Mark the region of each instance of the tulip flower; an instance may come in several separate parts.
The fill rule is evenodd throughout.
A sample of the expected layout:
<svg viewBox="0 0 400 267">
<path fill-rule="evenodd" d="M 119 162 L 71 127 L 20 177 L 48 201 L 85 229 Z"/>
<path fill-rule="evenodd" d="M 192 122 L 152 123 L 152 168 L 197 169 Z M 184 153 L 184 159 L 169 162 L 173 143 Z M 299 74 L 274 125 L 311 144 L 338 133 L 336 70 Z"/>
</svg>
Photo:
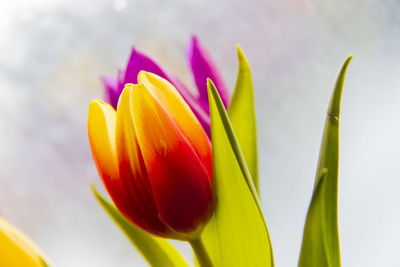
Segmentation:
<svg viewBox="0 0 400 267">
<path fill-rule="evenodd" d="M 27 237 L 21 232 L 5 220 L 4 218 L 0 217 L 0 266 L 11 266 L 38 267 L 42 267 L 49 266 L 45 263 L 43 254 L 37 246 Z"/>
<path fill-rule="evenodd" d="M 103 182 L 115 205 L 128 220 L 140 228 L 153 235 L 182 240 L 193 240 L 198 238 L 204 227 L 212 216 L 215 202 L 212 187 L 212 157 L 210 140 L 196 117 L 188 105 L 170 82 L 152 73 L 140 71 L 137 80 L 137 84 L 126 84 L 123 90 L 116 111 L 111 105 L 99 100 L 92 101 L 89 107 L 88 126 L 89 139 L 95 163 Z"/>
<path fill-rule="evenodd" d="M 184 99 L 189 105 L 206 132 L 210 137 L 210 122 L 208 101 L 207 88 L 207 78 L 210 78 L 214 83 L 226 108 L 230 100 L 230 95 L 224 83 L 222 78 L 209 55 L 199 42 L 193 35 L 187 50 L 187 57 L 197 89 L 197 95 L 193 95 L 182 82 L 153 59 L 145 54 L 133 48 L 125 70 L 123 71 L 120 70 L 117 78 L 106 77 L 102 77 L 105 90 L 106 101 L 116 108 L 119 97 L 126 83 L 137 83 L 138 73 L 142 70 L 154 73 L 167 80 L 174 85 Z"/>
</svg>

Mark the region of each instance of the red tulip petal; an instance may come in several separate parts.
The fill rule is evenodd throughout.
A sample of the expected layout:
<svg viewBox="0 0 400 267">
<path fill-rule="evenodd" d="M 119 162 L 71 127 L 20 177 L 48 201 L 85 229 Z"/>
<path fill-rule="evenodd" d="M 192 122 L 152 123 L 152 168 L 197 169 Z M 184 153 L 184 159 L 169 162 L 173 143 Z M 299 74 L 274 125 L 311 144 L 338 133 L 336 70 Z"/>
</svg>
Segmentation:
<svg viewBox="0 0 400 267">
<path fill-rule="evenodd" d="M 161 218 L 168 226 L 177 231 L 192 234 L 201 228 L 211 218 L 213 207 L 213 193 L 206 169 L 185 137 L 165 110 L 143 85 L 139 84 L 134 90 L 132 96 L 133 118 L 139 144 L 141 148 L 156 202 Z"/>
<path fill-rule="evenodd" d="M 211 143 L 205 131 L 188 105 L 172 84 L 166 80 L 152 73 L 141 71 L 138 76 L 139 83 L 142 83 L 160 103 L 167 113 L 174 121 L 189 142 L 196 153 L 205 166 L 212 182 L 212 158 Z"/>
<path fill-rule="evenodd" d="M 127 84 L 121 95 L 117 110 L 116 133 L 116 142 L 120 174 L 121 180 L 132 207 L 126 215 L 133 222 L 142 228 L 154 234 L 161 235 L 166 232 L 166 227 L 161 221 L 158 216 L 158 211 L 154 199 L 151 187 L 148 178 L 146 169 L 140 149 L 138 145 L 132 118 L 131 105 L 131 100 L 132 84 Z"/>
</svg>

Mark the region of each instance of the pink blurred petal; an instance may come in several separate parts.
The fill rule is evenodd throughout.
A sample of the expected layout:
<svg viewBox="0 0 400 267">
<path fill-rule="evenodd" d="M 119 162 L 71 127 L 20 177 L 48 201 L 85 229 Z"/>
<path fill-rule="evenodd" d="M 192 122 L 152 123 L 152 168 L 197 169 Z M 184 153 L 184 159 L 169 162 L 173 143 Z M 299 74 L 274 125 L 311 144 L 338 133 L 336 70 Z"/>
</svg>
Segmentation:
<svg viewBox="0 0 400 267">
<path fill-rule="evenodd" d="M 207 79 L 208 77 L 212 80 L 216 87 L 226 108 L 227 108 L 229 103 L 230 99 L 229 93 L 216 67 L 208 53 L 201 45 L 195 36 L 192 36 L 187 52 L 187 57 L 197 86 L 199 91 L 199 96 L 200 102 L 205 103 L 203 107 L 206 107 L 207 112 L 209 111 L 208 106 Z"/>
<path fill-rule="evenodd" d="M 155 74 L 163 78 L 168 79 L 167 75 L 157 62 L 148 56 L 134 48 L 133 47 L 132 52 L 127 65 L 124 76 L 124 83 L 132 83 L 137 84 L 137 80 L 138 74 L 141 70 L 147 71 Z"/>
<path fill-rule="evenodd" d="M 111 104 L 114 108 L 115 110 L 117 105 L 120 93 L 119 87 L 119 83 L 117 79 L 112 77 L 104 76 L 102 76 L 101 79 L 103 83 L 104 87 L 104 93 L 106 101 Z"/>
</svg>

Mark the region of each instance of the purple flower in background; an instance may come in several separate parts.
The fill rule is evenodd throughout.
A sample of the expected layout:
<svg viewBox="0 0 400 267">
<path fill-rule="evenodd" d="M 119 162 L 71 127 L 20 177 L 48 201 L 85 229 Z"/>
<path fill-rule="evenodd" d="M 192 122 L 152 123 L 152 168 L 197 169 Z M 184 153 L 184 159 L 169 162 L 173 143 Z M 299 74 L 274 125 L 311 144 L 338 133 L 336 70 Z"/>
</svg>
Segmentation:
<svg viewBox="0 0 400 267">
<path fill-rule="evenodd" d="M 154 73 L 166 79 L 174 85 L 191 108 L 204 128 L 208 135 L 210 135 L 210 123 L 207 88 L 207 77 L 212 80 L 218 90 L 224 104 L 226 108 L 230 100 L 230 95 L 218 71 L 206 50 L 201 45 L 194 35 L 190 41 L 186 55 L 197 87 L 198 95 L 193 95 L 180 80 L 159 64 L 155 60 L 134 48 L 128 61 L 125 71 L 118 70 L 118 78 L 107 77 L 103 76 L 102 80 L 105 87 L 105 95 L 106 99 L 115 109 L 117 105 L 119 97 L 126 83 L 132 83 L 137 84 L 138 73 L 142 70 Z"/>
</svg>

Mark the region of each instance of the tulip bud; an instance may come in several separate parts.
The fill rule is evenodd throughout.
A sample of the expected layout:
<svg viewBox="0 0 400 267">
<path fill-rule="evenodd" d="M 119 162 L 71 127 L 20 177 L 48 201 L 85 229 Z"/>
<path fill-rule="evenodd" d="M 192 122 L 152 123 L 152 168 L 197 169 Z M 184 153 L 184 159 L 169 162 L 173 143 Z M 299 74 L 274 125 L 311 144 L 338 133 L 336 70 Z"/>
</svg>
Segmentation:
<svg viewBox="0 0 400 267">
<path fill-rule="evenodd" d="M 215 203 L 212 188 L 212 157 L 210 140 L 194 114 L 175 88 L 166 80 L 154 74 L 142 71 L 138 74 L 138 84 L 126 84 L 119 100 L 117 111 L 111 106 L 99 100 L 92 101 L 89 107 L 88 132 L 93 157 L 100 175 L 114 203 L 125 217 L 140 228 L 156 236 L 185 240 L 197 238 L 212 215 Z"/>
<path fill-rule="evenodd" d="M 36 267 L 43 267 L 47 266 L 44 260 L 43 254 L 37 246 L 27 237 L 21 232 L 13 226 L 7 222 L 4 218 L 0 217 L 0 266 L 13 266 Z"/>
<path fill-rule="evenodd" d="M 161 65 L 154 59 L 135 48 L 133 48 L 126 67 L 118 71 L 117 77 L 107 77 L 103 76 L 102 79 L 105 91 L 105 97 L 108 103 L 117 108 L 118 99 L 126 83 L 138 83 L 137 77 L 140 71 L 147 71 L 155 74 L 167 80 L 173 84 L 186 102 L 187 102 L 209 136 L 210 136 L 210 121 L 207 90 L 207 78 L 209 78 L 214 82 L 217 89 L 226 108 L 227 108 L 230 101 L 230 94 L 218 70 L 209 54 L 200 43 L 196 36 L 192 36 L 187 49 L 187 58 L 196 86 L 194 94 L 174 75 Z"/>
</svg>

